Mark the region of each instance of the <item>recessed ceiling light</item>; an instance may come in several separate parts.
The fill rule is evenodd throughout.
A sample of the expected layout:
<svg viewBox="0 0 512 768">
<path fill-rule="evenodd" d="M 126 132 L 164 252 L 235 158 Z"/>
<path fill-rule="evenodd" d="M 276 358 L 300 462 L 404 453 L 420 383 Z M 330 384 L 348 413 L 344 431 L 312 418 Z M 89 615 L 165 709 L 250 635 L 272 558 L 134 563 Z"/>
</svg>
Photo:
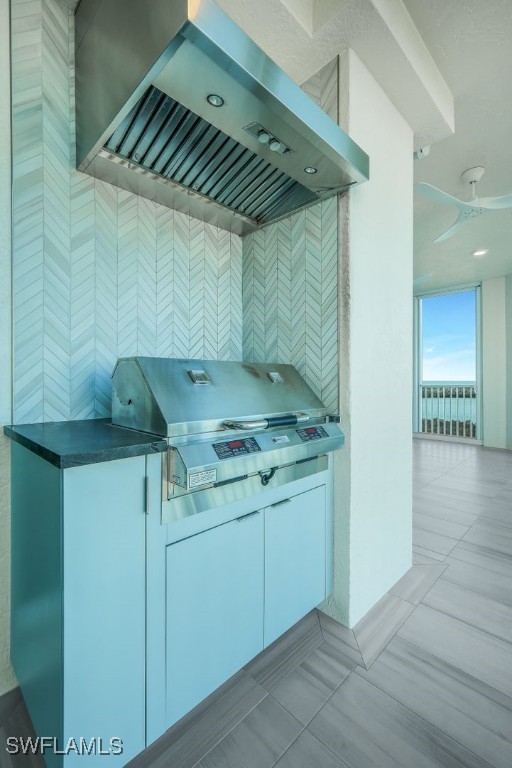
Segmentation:
<svg viewBox="0 0 512 768">
<path fill-rule="evenodd" d="M 488 254 L 488 249 L 477 249 L 472 252 L 472 256 L 477 258 L 481 258 Z"/>
<path fill-rule="evenodd" d="M 309 167 L 305 167 L 304 170 L 307 174 L 313 174 L 317 173 L 317 169 L 315 167 L 307 166 Z"/>
<path fill-rule="evenodd" d="M 207 100 L 209 104 L 215 107 L 222 107 L 224 104 L 224 100 L 220 95 L 214 94 L 210 94 L 207 96 Z"/>
</svg>

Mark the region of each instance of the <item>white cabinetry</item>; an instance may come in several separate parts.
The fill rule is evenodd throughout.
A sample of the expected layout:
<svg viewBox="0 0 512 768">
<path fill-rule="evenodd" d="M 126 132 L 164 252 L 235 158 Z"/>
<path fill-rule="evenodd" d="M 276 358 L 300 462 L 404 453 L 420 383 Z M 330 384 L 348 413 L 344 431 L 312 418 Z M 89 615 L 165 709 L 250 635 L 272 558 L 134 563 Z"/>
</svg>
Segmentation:
<svg viewBox="0 0 512 768">
<path fill-rule="evenodd" d="M 263 649 L 262 619 L 264 586 L 263 581 L 263 513 L 258 511 L 168 546 L 166 557 L 167 715 L 170 722 L 175 722 L 242 667 Z"/>
<path fill-rule="evenodd" d="M 122 754 L 116 744 L 107 761 L 109 766 L 123 766 L 145 747 L 145 526 L 144 501 L 145 455 L 61 470 L 14 441 L 12 445 L 12 584 L 11 657 L 37 735 L 55 737 L 59 752 L 46 748 L 44 756 L 48 768 L 79 765 L 102 765 L 104 760 L 97 750 L 110 751 L 112 738 L 122 739 Z M 63 752 L 71 739 L 80 744 L 81 737 L 92 748 L 89 757 L 72 749 L 64 756 Z"/>
<path fill-rule="evenodd" d="M 282 498 L 268 507 L 195 534 L 166 546 L 166 621 L 166 727 L 170 726 L 207 696 L 326 597 L 326 491 L 323 485 L 293 496 Z"/>
<path fill-rule="evenodd" d="M 124 753 L 111 752 L 109 765 L 124 765 L 321 601 L 330 592 L 332 556 L 332 474 L 330 468 L 216 508 L 162 525 L 161 500 L 161 457 L 159 453 L 60 469 L 16 442 L 12 443 L 12 660 L 38 735 L 54 735 L 63 747 L 69 738 L 99 739 L 108 750 L 111 737 L 122 739 Z M 47 752 L 45 756 L 48 767 L 61 768 L 85 761 L 84 755 Z M 100 753 L 88 755 L 87 766 L 100 765 Z"/>
<path fill-rule="evenodd" d="M 265 593 L 264 646 L 268 645 L 299 620 L 309 611 L 326 598 L 326 519 L 325 486 L 321 486 L 291 498 L 287 498 L 265 509 Z"/>
</svg>

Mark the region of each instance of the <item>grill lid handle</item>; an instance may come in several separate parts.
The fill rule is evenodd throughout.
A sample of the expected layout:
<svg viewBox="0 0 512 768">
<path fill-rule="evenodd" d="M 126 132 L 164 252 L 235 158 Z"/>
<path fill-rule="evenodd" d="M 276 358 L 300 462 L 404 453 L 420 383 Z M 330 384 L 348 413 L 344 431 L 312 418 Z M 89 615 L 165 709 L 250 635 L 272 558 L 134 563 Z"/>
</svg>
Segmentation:
<svg viewBox="0 0 512 768">
<path fill-rule="evenodd" d="M 282 416 L 270 417 L 259 420 L 227 420 L 223 422 L 223 426 L 229 429 L 237 429 L 246 430 L 265 429 L 273 427 L 292 425 L 305 422 L 310 418 L 308 414 L 300 412 L 296 414 L 287 414 Z"/>
</svg>

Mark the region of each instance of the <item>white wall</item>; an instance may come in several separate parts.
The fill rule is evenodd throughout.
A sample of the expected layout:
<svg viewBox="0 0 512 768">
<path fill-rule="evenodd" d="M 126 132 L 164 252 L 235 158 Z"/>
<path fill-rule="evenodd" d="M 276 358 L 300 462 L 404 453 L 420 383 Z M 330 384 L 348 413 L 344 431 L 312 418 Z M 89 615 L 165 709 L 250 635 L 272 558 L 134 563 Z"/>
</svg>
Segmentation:
<svg viewBox="0 0 512 768">
<path fill-rule="evenodd" d="M 348 113 L 348 133 L 370 155 L 370 181 L 351 191 L 346 222 L 341 226 L 340 323 L 340 382 L 342 425 L 347 435 L 346 449 L 338 455 L 336 466 L 335 553 L 335 593 L 328 610 L 343 623 L 353 626 L 411 566 L 412 486 L 412 443 L 410 423 L 412 388 L 412 235 L 413 135 L 409 126 L 354 52 L 350 51 L 340 61 L 342 87 L 348 83 L 348 93 L 341 93 L 342 115 Z"/>
<path fill-rule="evenodd" d="M 508 275 L 505 279 L 506 324 L 506 422 L 507 426 L 506 433 L 506 447 L 512 450 L 512 275 Z"/>
<path fill-rule="evenodd" d="M 11 249 L 10 204 L 11 182 L 10 149 L 10 68 L 9 37 L 9 0 L 0 0 L 0 71 L 2 75 L 0 79 L 0 695 L 14 687 L 16 682 L 9 658 L 9 646 L 10 542 L 10 520 L 9 447 L 1 429 L 3 425 L 11 421 Z"/>
<path fill-rule="evenodd" d="M 506 417 L 507 405 L 506 309 L 505 277 L 500 277 L 483 281 L 482 286 L 482 380 L 483 440 L 484 446 L 498 448 L 505 448 L 507 444 L 507 421 Z"/>
</svg>

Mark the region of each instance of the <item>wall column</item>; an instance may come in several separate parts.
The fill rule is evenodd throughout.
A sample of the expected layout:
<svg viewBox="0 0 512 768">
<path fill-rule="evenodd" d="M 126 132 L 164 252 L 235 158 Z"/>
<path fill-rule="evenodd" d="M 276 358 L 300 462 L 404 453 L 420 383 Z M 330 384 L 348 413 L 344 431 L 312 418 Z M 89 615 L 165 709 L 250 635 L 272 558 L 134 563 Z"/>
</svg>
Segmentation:
<svg viewBox="0 0 512 768">
<path fill-rule="evenodd" d="M 506 277 L 499 277 L 482 281 L 482 380 L 483 442 L 486 447 L 507 448 L 507 395 L 506 316 Z"/>
<path fill-rule="evenodd" d="M 413 183 L 413 131 L 355 53 L 349 49 L 340 56 L 340 123 L 370 157 L 370 181 L 352 190 L 341 203 L 339 289 L 341 426 L 347 436 L 346 447 L 335 457 L 335 591 L 326 609 L 345 625 L 354 626 L 411 566 L 412 494 L 412 446 L 411 421 L 412 375 Z"/>
</svg>

